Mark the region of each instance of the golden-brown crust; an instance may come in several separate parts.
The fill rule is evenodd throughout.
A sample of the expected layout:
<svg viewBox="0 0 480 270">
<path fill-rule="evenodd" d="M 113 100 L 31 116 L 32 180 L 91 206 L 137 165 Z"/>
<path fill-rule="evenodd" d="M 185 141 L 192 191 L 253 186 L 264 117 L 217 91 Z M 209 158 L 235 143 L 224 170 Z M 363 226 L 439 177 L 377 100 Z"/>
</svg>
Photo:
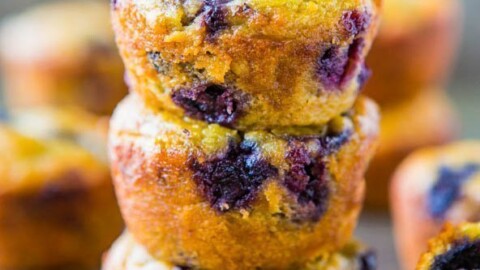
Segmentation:
<svg viewBox="0 0 480 270">
<path fill-rule="evenodd" d="M 100 255 L 121 230 L 122 225 L 111 183 L 108 167 L 98 160 L 90 153 L 73 144 L 62 141 L 49 141 L 43 142 L 25 137 L 2 126 L 0 131 L 2 155 L 0 165 L 1 184 L 0 201 L 0 269 L 53 269 L 65 267 L 69 269 L 92 269 L 99 264 Z"/>
<path fill-rule="evenodd" d="M 480 166 L 480 158 L 478 154 L 480 150 L 480 143 L 472 141 L 452 143 L 446 146 L 425 148 L 417 151 L 408 157 L 397 169 L 392 180 L 391 192 L 392 210 L 394 221 L 397 246 L 405 269 L 414 269 L 422 253 L 426 251 L 428 240 L 438 234 L 445 221 L 454 224 L 478 221 L 480 216 L 478 214 L 480 207 L 479 199 L 476 191 L 480 183 L 480 171 L 470 175 L 468 181 L 459 186 L 459 194 L 443 211 L 441 219 L 432 213 L 430 202 L 430 193 L 439 180 L 441 168 L 446 168 L 453 171 L 472 165 Z M 445 192 L 455 193 L 455 183 L 443 183 Z M 462 179 L 447 179 L 451 181 L 462 181 Z M 443 202 L 448 199 L 436 196 Z"/>
<path fill-rule="evenodd" d="M 63 1 L 54 3 L 45 4 L 5 21 L 2 26 L 0 37 L 0 51 L 6 100 L 10 107 L 27 107 L 41 105 L 76 105 L 99 114 L 111 114 L 116 104 L 127 94 L 127 88 L 124 83 L 124 67 L 115 45 L 113 34 L 109 21 L 109 6 L 95 1 Z"/>
<path fill-rule="evenodd" d="M 478 243 L 480 243 L 480 223 L 464 223 L 456 226 L 449 224 L 447 224 L 442 232 L 436 237 L 430 240 L 428 244 L 428 250 L 421 257 L 415 269 L 418 270 L 443 269 L 463 269 L 478 269 L 480 264 L 478 260 Z M 474 258 L 464 259 L 464 263 L 458 263 L 461 265 L 449 265 L 448 262 L 443 262 L 443 266 L 436 266 L 444 268 L 435 268 L 436 261 L 438 257 L 443 255 L 454 249 L 458 248 L 458 246 L 471 244 L 469 243 L 475 243 L 473 254 L 468 254 Z M 456 257 L 460 258 L 462 251 L 458 249 L 456 252 L 450 254 L 449 259 L 454 259 Z M 476 265 L 472 267 L 471 265 Z"/>
<path fill-rule="evenodd" d="M 381 107 L 408 100 L 416 95 L 427 87 L 437 86 L 442 87 L 445 83 L 451 69 L 451 65 L 459 42 L 460 22 L 460 8 L 461 2 L 456 0 L 437 0 L 415 1 L 390 0 L 386 2 L 383 14 L 383 24 L 367 58 L 367 63 L 374 72 L 365 89 L 365 94 L 377 101 Z"/>
<path fill-rule="evenodd" d="M 375 35 L 378 22 L 378 7 L 371 0 L 348 0 L 332 4 L 315 1 L 268 1 L 248 0 L 208 6 L 206 1 L 195 0 L 183 5 L 163 2 L 137 2 L 126 0 L 114 4 L 113 21 L 119 47 L 127 68 L 134 91 L 139 92 L 150 107 L 167 109 L 178 114 L 189 113 L 188 108 L 172 97 L 182 90 L 196 92 L 199 86 L 214 84 L 226 86 L 240 96 L 242 108 L 238 118 L 224 124 L 240 129 L 261 128 L 276 126 L 309 125 L 324 124 L 353 105 L 359 90 L 364 58 Z M 341 68 L 342 56 L 333 52 L 327 53 L 328 48 L 338 47 L 341 52 L 358 50 L 358 55 L 353 57 L 344 82 L 331 88 L 321 83 L 316 71 L 323 56 L 330 53 L 330 68 Z M 211 8 L 220 12 L 219 23 L 223 25 L 214 37 L 209 37 L 208 24 Z M 355 29 L 346 31 L 342 21 L 345 16 L 352 16 L 362 31 Z M 364 43 L 356 48 L 354 42 Z"/>
<path fill-rule="evenodd" d="M 377 152 L 370 165 L 365 177 L 367 182 L 366 207 L 372 209 L 383 210 L 388 209 L 389 203 L 389 187 L 391 177 L 396 167 L 409 153 L 421 147 L 432 145 L 437 145 L 445 143 L 453 139 L 457 133 L 456 115 L 453 111 L 452 106 L 443 92 L 436 89 L 427 89 L 410 101 L 401 103 L 394 107 L 390 107 L 382 112 L 380 144 Z"/>
<path fill-rule="evenodd" d="M 146 246 L 154 257 L 181 265 L 199 265 L 208 269 L 251 269 L 256 267 L 280 269 L 303 263 L 324 253 L 337 250 L 349 240 L 361 207 L 364 188 L 363 175 L 370 157 L 375 149 L 378 119 L 376 108 L 369 100 L 361 99 L 350 113 L 351 123 L 349 137 L 338 149 L 322 158 L 325 165 L 329 192 L 326 211 L 316 218 L 301 218 L 305 209 L 286 188 L 283 177 L 290 172 L 288 160 L 288 141 L 297 137 L 276 135 L 274 131 L 255 131 L 242 134 L 244 141 L 255 142 L 255 161 L 264 160 L 275 167 L 278 174 L 269 177 L 260 188 L 254 199 L 247 206 L 234 208 L 229 205 L 215 209 L 199 189 L 196 171 L 190 165 L 192 159 L 208 162 L 212 156 L 220 156 L 228 141 L 236 135 L 236 131 L 188 119 L 182 119 L 165 112 L 155 112 L 147 108 L 137 96 L 130 96 L 119 106 L 111 122 L 110 151 L 114 181 L 122 212 L 130 231 L 139 242 Z M 301 148 L 311 144 L 299 142 Z"/>
</svg>

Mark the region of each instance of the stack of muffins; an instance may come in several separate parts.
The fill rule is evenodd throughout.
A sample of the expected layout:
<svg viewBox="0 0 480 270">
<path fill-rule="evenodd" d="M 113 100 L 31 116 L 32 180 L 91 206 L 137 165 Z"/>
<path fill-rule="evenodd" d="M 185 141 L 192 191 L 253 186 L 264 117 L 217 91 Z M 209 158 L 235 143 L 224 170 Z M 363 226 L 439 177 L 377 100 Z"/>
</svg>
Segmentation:
<svg viewBox="0 0 480 270">
<path fill-rule="evenodd" d="M 370 73 L 363 62 L 376 34 L 380 1 L 368 0 L 321 1 L 271 0 L 226 1 L 222 0 L 160 1 L 117 0 L 112 3 L 113 24 L 121 54 L 126 65 L 131 94 L 117 107 L 111 122 L 109 149 L 116 192 L 128 230 L 114 246 L 105 260 L 104 270 L 159 269 L 372 269 L 372 255 L 350 239 L 362 204 L 365 185 L 363 175 L 375 149 L 378 130 L 378 112 L 375 103 L 357 95 Z"/>
<path fill-rule="evenodd" d="M 124 226 L 115 197 L 106 155 L 106 142 L 108 127 L 108 115 L 127 92 L 123 79 L 124 68 L 116 47 L 109 19 L 109 4 L 83 0 L 62 1 L 39 5 L 3 21 L 0 28 L 0 59 L 5 102 L 8 107 L 8 114 L 0 118 L 0 222 L 0 269 L 18 270 L 27 269 L 51 269 L 88 270 L 99 269 L 102 254 L 121 233 Z"/>
<path fill-rule="evenodd" d="M 388 188 L 392 174 L 397 165 L 411 152 L 420 147 L 445 143 L 455 137 L 456 119 L 453 110 L 444 90 L 459 41 L 460 0 L 385 0 L 381 25 L 378 37 L 366 62 L 375 72 L 366 86 L 365 93 L 379 103 L 382 110 L 381 135 L 379 149 L 366 175 L 368 189 L 366 199 L 367 206 L 371 208 L 386 209 L 388 205 Z"/>
</svg>

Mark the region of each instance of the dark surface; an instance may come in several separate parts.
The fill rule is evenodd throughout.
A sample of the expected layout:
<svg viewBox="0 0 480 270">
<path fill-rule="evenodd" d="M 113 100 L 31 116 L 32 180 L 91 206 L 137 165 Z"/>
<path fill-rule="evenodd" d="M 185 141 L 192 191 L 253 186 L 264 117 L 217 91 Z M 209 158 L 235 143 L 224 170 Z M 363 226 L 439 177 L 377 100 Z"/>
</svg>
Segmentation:
<svg viewBox="0 0 480 270">
<path fill-rule="evenodd" d="M 470 240 L 466 239 L 455 243 L 451 249 L 445 253 L 434 258 L 434 262 L 431 268 L 433 270 L 448 270 L 471 269 L 480 269 L 480 241 L 471 242 Z"/>
</svg>

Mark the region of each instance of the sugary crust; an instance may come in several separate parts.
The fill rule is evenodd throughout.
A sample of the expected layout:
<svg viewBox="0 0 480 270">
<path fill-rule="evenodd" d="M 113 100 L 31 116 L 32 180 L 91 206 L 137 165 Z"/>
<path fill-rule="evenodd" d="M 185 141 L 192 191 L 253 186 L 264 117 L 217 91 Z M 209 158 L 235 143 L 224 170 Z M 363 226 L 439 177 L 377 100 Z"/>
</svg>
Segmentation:
<svg viewBox="0 0 480 270">
<path fill-rule="evenodd" d="M 127 231 L 116 241 L 104 259 L 102 270 L 145 270 L 149 269 L 162 270 L 176 270 L 181 268 L 154 259 L 140 244 L 136 243 L 132 236 Z M 302 270 L 374 270 L 369 268 L 364 269 L 361 265 L 363 256 L 369 252 L 359 243 L 353 241 L 344 247 L 341 251 L 331 255 L 327 255 L 315 262 L 299 269 Z"/>
<path fill-rule="evenodd" d="M 92 154 L 73 144 L 63 141 L 38 141 L 21 135 L 3 126 L 0 129 L 0 148 L 3 153 L 0 157 L 0 177 L 1 181 L 0 204 L 0 269 L 91 269 L 98 266 L 101 254 L 122 229 L 122 222 L 117 206 L 110 179 L 108 167 L 96 159 Z"/>
<path fill-rule="evenodd" d="M 428 247 L 428 251 L 422 255 L 420 260 L 415 269 L 418 270 L 431 270 L 433 265 L 436 257 L 445 253 L 454 248 L 456 243 L 468 241 L 472 242 L 476 242 L 480 241 L 480 223 L 464 223 L 457 226 L 446 225 L 444 229 L 441 234 L 434 238 L 429 241 Z M 478 249 L 476 250 L 477 254 L 478 254 Z M 478 260 L 477 263 L 478 266 Z"/>
<path fill-rule="evenodd" d="M 113 5 L 113 22 L 118 44 L 129 74 L 132 89 L 141 94 L 150 107 L 166 109 L 178 114 L 189 113 L 188 109 L 173 96 L 184 90 L 198 89 L 198 85 L 222 85 L 230 89 L 240 96 L 241 104 L 237 118 L 224 124 L 241 130 L 277 126 L 308 125 L 324 124 L 342 112 L 348 110 L 354 103 L 364 76 L 363 61 L 375 35 L 378 22 L 378 4 L 368 0 L 328 1 L 261 1 L 257 0 L 213 1 L 191 0 L 183 4 L 161 1 L 142 1 L 122 0 Z M 322 83 L 321 76 L 330 77 L 339 72 L 339 81 Z M 347 50 L 351 53 L 348 60 L 342 58 Z M 211 37 L 211 27 L 219 28 Z M 342 60 L 351 63 L 341 67 Z M 209 20 L 214 20 L 213 25 L 209 25 Z"/>
<path fill-rule="evenodd" d="M 181 265 L 198 265 L 207 269 L 253 269 L 257 267 L 272 269 L 284 269 L 289 266 L 301 264 L 326 252 L 337 250 L 349 240 L 361 206 L 364 189 L 363 176 L 367 164 L 375 148 L 378 120 L 376 106 L 371 102 L 362 98 L 346 118 L 350 125 L 344 124 L 341 132 L 350 130 L 348 139 L 330 154 L 323 156 L 311 165 L 324 164 L 326 169 L 324 176 L 329 194 L 324 201 L 317 203 L 327 205 L 320 215 L 309 216 L 310 207 L 305 208 L 286 187 L 284 178 L 294 169 L 289 165 L 289 142 L 295 141 L 303 148 L 316 148 L 314 144 L 296 141 L 300 137 L 279 135 L 277 131 L 258 131 L 243 133 L 198 121 L 179 118 L 167 113 L 155 112 L 146 108 L 138 97 L 132 96 L 121 103 L 112 120 L 109 148 L 115 185 L 121 208 L 129 230 L 156 258 Z M 249 159 L 254 165 L 264 161 L 262 171 L 267 171 L 265 164 L 270 164 L 276 171 L 265 180 L 249 203 L 240 207 L 212 205 L 199 189 L 197 173 L 191 166 L 193 159 L 205 164 L 215 156 L 221 157 L 230 139 L 241 136 L 244 142 L 251 141 L 255 147 L 255 159 Z"/>
<path fill-rule="evenodd" d="M 452 107 L 445 94 L 437 89 L 426 89 L 420 94 L 413 99 L 399 104 L 399 105 L 385 109 L 382 113 L 380 142 L 378 150 L 370 165 L 369 169 L 366 174 L 367 187 L 366 204 L 367 208 L 382 209 L 388 209 L 389 201 L 388 192 L 391 178 L 394 171 L 398 165 L 408 154 L 417 149 L 425 146 L 442 144 L 452 140 L 458 132 L 456 116 Z"/>
<path fill-rule="evenodd" d="M 109 20 L 109 5 L 94 1 L 77 1 L 63 1 L 45 4 L 8 19 L 3 22 L 0 32 L 0 57 L 7 102 L 10 107 L 26 107 L 49 104 L 62 105 L 79 105 L 93 112 L 101 114 L 111 114 L 116 104 L 127 94 L 127 89 L 123 81 L 124 73 L 124 66 L 118 54 Z"/>
<path fill-rule="evenodd" d="M 446 166 L 451 169 L 457 169 L 470 164 L 480 164 L 480 143 L 472 141 L 466 141 L 440 147 L 422 149 L 409 156 L 400 166 L 394 175 L 391 190 L 392 210 L 395 223 L 395 230 L 399 253 L 406 269 L 413 269 L 421 254 L 425 251 L 428 240 L 440 232 L 443 222 L 449 222 L 455 224 L 468 221 L 479 221 L 480 199 L 477 193 L 480 182 L 480 171 L 470 177 L 467 183 L 461 186 L 459 197 L 454 200 L 445 213 L 443 218 L 439 219 L 433 216 L 428 207 L 429 193 L 438 180 L 440 168 Z"/>
<path fill-rule="evenodd" d="M 448 78 L 457 48 L 459 44 L 459 38 L 461 19 L 461 1 L 453 0 L 428 0 L 424 1 L 398 0 L 390 0 L 385 2 L 380 30 L 366 62 L 374 72 L 365 89 L 365 94 L 377 101 L 381 107 L 408 100 L 422 91 L 427 87 L 435 86 L 442 87 Z"/>
</svg>

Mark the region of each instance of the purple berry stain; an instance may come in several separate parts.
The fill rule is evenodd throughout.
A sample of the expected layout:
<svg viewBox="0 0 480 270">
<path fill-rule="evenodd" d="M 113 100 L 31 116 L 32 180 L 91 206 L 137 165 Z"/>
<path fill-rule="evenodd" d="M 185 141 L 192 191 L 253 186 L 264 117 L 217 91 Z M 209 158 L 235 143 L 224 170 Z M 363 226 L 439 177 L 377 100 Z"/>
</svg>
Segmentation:
<svg viewBox="0 0 480 270">
<path fill-rule="evenodd" d="M 221 85 L 211 84 L 203 84 L 188 88 L 183 88 L 173 92 L 172 99 L 174 103 L 184 109 L 187 116 L 211 123 L 216 123 L 224 126 L 231 127 L 235 124 L 237 120 L 242 114 L 244 110 L 244 105 L 247 101 L 247 98 L 242 94 L 232 88 Z"/>
<path fill-rule="evenodd" d="M 322 82 L 327 89 L 334 89 L 339 87 L 341 83 L 344 76 L 346 67 L 348 62 L 348 53 L 343 49 L 338 46 L 332 46 L 324 51 L 323 55 L 318 59 L 317 64 L 317 72 Z"/>
<path fill-rule="evenodd" d="M 255 142 L 246 140 L 239 143 L 231 140 L 225 152 L 202 162 L 195 160 L 191 163 L 191 168 L 194 173 L 193 178 L 200 192 L 208 201 L 212 207 L 220 213 L 227 212 L 234 209 L 243 209 L 248 207 L 252 203 L 263 184 L 269 178 L 278 175 L 278 170 L 261 157 L 259 148 Z"/>
<path fill-rule="evenodd" d="M 356 36 L 360 34 L 366 30 L 369 26 L 371 22 L 371 16 L 369 13 L 365 12 L 361 12 L 357 10 L 352 10 L 354 11 L 347 11 L 343 13 L 342 20 L 343 25 L 346 31 L 352 36 Z"/>
<path fill-rule="evenodd" d="M 316 72 L 320 80 L 327 90 L 337 89 L 352 78 L 358 66 L 364 67 L 364 63 L 361 56 L 364 45 L 364 40 L 360 38 L 353 41 L 351 45 L 347 47 L 342 47 L 334 45 L 324 50 L 323 54 L 321 56 L 317 61 Z M 359 80 L 364 80 L 368 79 L 368 72 L 364 72 L 359 75 L 360 76 Z"/>
<path fill-rule="evenodd" d="M 214 40 L 218 35 L 219 32 L 227 28 L 228 28 L 229 24 L 226 17 L 227 16 L 227 12 L 225 4 L 231 1 L 229 0 L 205 0 L 203 9 L 204 17 L 204 21 L 206 29 L 207 36 L 207 40 L 210 41 Z"/>
<path fill-rule="evenodd" d="M 328 199 L 330 195 L 329 183 L 330 179 L 328 174 L 326 157 L 341 147 L 350 137 L 350 132 L 345 132 L 337 136 L 328 136 L 320 138 L 292 138 L 289 142 L 289 150 L 286 155 L 286 159 L 290 166 L 289 170 L 285 175 L 284 184 L 289 191 L 296 197 L 297 203 L 301 206 L 297 211 L 294 221 L 299 222 L 310 221 L 315 222 L 319 221 L 328 208 Z M 319 151 L 312 153 L 306 148 L 306 144 L 317 143 Z"/>
<path fill-rule="evenodd" d="M 362 52 L 365 45 L 364 39 L 360 36 L 369 26 L 371 22 L 371 14 L 354 10 L 345 12 L 342 17 L 341 22 L 349 36 L 353 37 L 352 43 L 348 46 L 331 45 L 323 48 L 323 52 L 317 60 L 316 72 L 320 80 L 327 90 L 332 90 L 340 88 L 347 82 L 351 80 L 357 68 L 361 69 L 360 73 L 357 78 L 361 89 L 370 76 L 370 71 L 366 66 L 362 57 Z"/>
<path fill-rule="evenodd" d="M 476 173 L 480 170 L 480 164 L 468 164 L 463 167 L 458 169 L 453 169 L 446 166 L 442 166 L 440 167 L 437 180 L 431 189 L 428 195 L 428 208 L 431 215 L 438 220 L 443 220 L 446 213 L 450 207 L 454 204 L 456 199 L 460 196 L 461 186 L 467 181 Z"/>
<path fill-rule="evenodd" d="M 117 6 L 118 0 L 110 0 L 110 3 L 113 10 L 116 10 L 117 8 Z"/>
<path fill-rule="evenodd" d="M 453 243 L 452 247 L 448 251 L 443 254 L 436 256 L 434 260 L 433 264 L 430 269 L 433 270 L 447 270 L 470 269 L 480 269 L 480 241 L 473 241 L 466 239 L 461 241 L 457 241 L 457 243 Z"/>
<path fill-rule="evenodd" d="M 364 63 L 363 63 L 361 67 L 361 69 L 360 73 L 358 77 L 358 81 L 360 88 L 361 91 L 371 77 L 372 76 L 372 72 L 370 68 Z"/>
</svg>

